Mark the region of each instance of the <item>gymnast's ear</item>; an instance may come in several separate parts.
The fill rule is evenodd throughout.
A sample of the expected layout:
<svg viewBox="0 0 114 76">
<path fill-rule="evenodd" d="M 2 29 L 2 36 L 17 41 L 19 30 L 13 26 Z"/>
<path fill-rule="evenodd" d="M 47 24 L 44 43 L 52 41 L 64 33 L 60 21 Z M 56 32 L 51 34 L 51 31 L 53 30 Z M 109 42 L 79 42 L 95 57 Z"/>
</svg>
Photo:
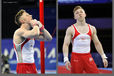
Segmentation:
<svg viewBox="0 0 114 76">
<path fill-rule="evenodd" d="M 87 16 L 86 12 L 85 14 L 85 18 Z"/>
<path fill-rule="evenodd" d="M 24 23 L 25 22 L 23 18 L 21 18 L 18 20 L 22 23 Z"/>
</svg>

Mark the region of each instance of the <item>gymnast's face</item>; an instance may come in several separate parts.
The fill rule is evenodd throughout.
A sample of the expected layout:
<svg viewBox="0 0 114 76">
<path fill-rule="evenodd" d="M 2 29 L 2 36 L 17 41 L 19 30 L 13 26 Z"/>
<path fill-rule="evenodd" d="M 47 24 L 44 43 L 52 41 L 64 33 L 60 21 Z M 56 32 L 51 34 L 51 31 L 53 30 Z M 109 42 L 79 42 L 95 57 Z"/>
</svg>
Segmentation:
<svg viewBox="0 0 114 76">
<path fill-rule="evenodd" d="M 32 19 L 32 15 L 28 14 L 30 13 L 24 12 L 22 16 L 20 18 L 20 22 L 23 23 L 29 23 Z"/>
<path fill-rule="evenodd" d="M 83 21 L 85 19 L 86 15 L 85 11 L 82 9 L 77 9 L 74 13 L 74 19 L 76 19 L 80 21 Z"/>
</svg>

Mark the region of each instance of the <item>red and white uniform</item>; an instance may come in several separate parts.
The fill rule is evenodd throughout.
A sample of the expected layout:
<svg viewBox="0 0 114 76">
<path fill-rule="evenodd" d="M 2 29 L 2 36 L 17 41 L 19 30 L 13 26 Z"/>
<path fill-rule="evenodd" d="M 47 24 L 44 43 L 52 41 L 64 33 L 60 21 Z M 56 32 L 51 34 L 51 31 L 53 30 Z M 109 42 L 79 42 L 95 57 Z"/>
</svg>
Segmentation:
<svg viewBox="0 0 114 76">
<path fill-rule="evenodd" d="M 34 52 L 33 47 L 35 43 L 34 39 L 26 39 L 22 42 L 23 43 L 17 44 L 14 42 L 13 41 L 14 45 L 15 51 L 17 59 L 17 70 L 16 68 L 17 73 L 24 74 L 29 73 L 33 74 L 31 73 L 37 73 L 36 67 L 34 61 Z"/>
<path fill-rule="evenodd" d="M 75 33 L 72 39 L 72 53 L 71 60 L 71 64 L 72 68 L 71 66 L 71 72 L 74 73 L 83 73 L 84 70 L 86 73 L 99 73 L 99 72 L 95 63 L 90 53 L 91 48 L 90 50 L 91 38 L 91 33 L 92 35 L 89 23 L 88 25 L 89 30 L 88 33 L 84 33 L 84 34 L 78 32 L 77 28 L 73 25 L 74 31 L 75 29 Z"/>
</svg>

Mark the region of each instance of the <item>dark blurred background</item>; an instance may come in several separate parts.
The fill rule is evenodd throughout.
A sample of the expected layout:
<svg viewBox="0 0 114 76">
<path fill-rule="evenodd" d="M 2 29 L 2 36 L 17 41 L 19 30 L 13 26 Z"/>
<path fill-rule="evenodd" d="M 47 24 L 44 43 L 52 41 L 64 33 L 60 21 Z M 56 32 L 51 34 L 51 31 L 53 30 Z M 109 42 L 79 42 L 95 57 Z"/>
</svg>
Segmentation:
<svg viewBox="0 0 114 76">
<path fill-rule="evenodd" d="M 2 0 L 2 53 L 1 51 L 2 55 L 2 73 L 16 73 L 16 65 L 17 61 L 16 59 L 16 55 L 13 48 L 13 39 L 12 41 L 13 37 L 14 31 L 19 28 L 18 25 L 16 25 L 14 21 L 15 17 L 15 16 L 20 9 L 24 9 L 25 10 L 30 14 L 34 17 L 32 18 L 39 20 L 39 0 Z M 48 42 L 45 42 L 45 53 L 46 51 L 45 59 L 45 63 L 46 61 L 45 65 L 46 73 L 55 74 L 56 72 L 56 0 L 44 0 L 44 24 L 45 28 L 49 31 L 53 38 L 52 41 Z M 35 42 L 34 51 L 35 51 L 34 55 L 36 67 L 37 67 L 38 73 L 40 73 L 40 42 L 36 41 Z M 47 70 L 51 70 L 49 71 L 47 73 Z"/>
<path fill-rule="evenodd" d="M 58 58 L 59 62 L 63 62 L 63 58 L 62 49 L 64 38 L 66 31 L 66 30 L 68 27 L 76 22 L 73 18 L 74 18 L 73 12 L 73 8 L 78 5 L 82 6 L 84 9 L 87 15 L 86 19 L 87 23 L 88 23 L 96 27 L 97 31 L 97 34 L 99 39 L 102 44 L 103 48 L 105 52 L 108 57 L 109 65 L 109 67 L 112 67 L 112 0 L 58 0 L 59 5 L 58 8 L 58 31 L 59 29 L 58 34 L 58 54 L 59 52 Z M 95 47 L 94 46 L 93 41 L 91 44 L 91 51 L 92 55 L 95 60 L 96 63 L 98 67 L 103 67 L 103 64 L 99 55 L 96 51 Z M 70 45 L 69 50 L 69 59 L 71 54 L 72 49 L 72 45 Z"/>
</svg>

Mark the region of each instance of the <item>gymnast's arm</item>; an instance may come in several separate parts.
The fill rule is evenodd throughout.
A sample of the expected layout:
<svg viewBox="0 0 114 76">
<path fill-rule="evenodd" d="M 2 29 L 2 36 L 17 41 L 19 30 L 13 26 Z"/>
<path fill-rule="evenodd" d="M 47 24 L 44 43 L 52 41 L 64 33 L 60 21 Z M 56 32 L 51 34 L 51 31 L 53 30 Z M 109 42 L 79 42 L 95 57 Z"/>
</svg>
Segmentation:
<svg viewBox="0 0 114 76">
<path fill-rule="evenodd" d="M 71 39 L 71 32 L 70 27 L 69 27 L 66 32 L 65 39 L 64 37 L 63 49 L 63 53 L 64 57 L 68 57 L 68 50 Z"/>
<path fill-rule="evenodd" d="M 40 33 L 39 28 L 38 26 L 34 26 L 32 30 L 28 30 L 23 28 L 18 29 L 17 31 L 18 33 L 17 34 L 25 38 L 34 38 L 38 36 L 39 36 Z"/>
<path fill-rule="evenodd" d="M 44 28 L 41 32 L 41 34 L 35 38 L 36 40 L 41 41 L 51 41 L 52 39 L 52 37 L 48 31 Z"/>
<path fill-rule="evenodd" d="M 70 27 L 69 27 L 66 32 L 65 38 L 64 39 L 63 48 L 63 52 L 65 65 L 68 71 L 69 70 L 70 70 L 71 65 L 68 58 L 69 46 L 69 45 L 71 41 L 72 35 L 72 30 L 71 32 L 72 28 Z"/>
<path fill-rule="evenodd" d="M 94 26 L 90 26 L 92 27 L 93 34 L 92 32 L 92 39 L 96 49 L 101 56 L 104 64 L 104 67 L 107 67 L 108 65 L 108 61 L 105 59 L 107 58 L 103 50 L 103 48 L 100 41 L 99 40 L 97 36 L 96 28 Z"/>
<path fill-rule="evenodd" d="M 35 22 L 33 25 L 35 24 L 36 25 L 40 28 L 40 35 L 34 38 L 37 40 L 40 41 L 51 41 L 52 39 L 52 37 L 49 32 L 45 29 L 43 24 L 39 21 L 35 19 L 32 21 L 36 21 Z"/>
</svg>

